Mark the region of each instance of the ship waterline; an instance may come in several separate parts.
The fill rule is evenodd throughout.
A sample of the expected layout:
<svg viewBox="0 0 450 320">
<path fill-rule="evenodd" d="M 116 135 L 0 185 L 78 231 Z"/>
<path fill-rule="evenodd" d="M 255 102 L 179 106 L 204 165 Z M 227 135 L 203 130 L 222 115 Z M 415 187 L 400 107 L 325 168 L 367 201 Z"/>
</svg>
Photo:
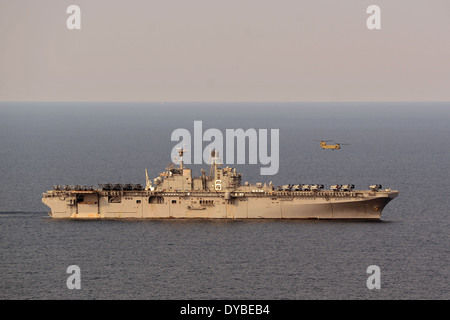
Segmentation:
<svg viewBox="0 0 450 320">
<path fill-rule="evenodd" d="M 146 171 L 146 186 L 134 185 L 106 184 L 97 189 L 81 187 L 63 187 L 57 186 L 43 194 L 42 201 L 51 209 L 50 216 L 56 218 L 88 219 L 147 218 L 176 218 L 245 219 L 380 219 L 382 211 L 391 200 L 398 196 L 398 190 L 383 189 L 378 185 L 371 186 L 370 190 L 354 190 L 354 185 L 332 186 L 330 190 L 323 190 L 323 185 L 287 185 L 276 188 L 271 184 L 251 184 L 247 183 L 241 184 L 242 174 L 229 167 L 223 168 L 214 156 L 208 176 L 203 169 L 201 177 L 192 177 L 191 169 L 184 167 L 182 159 L 183 150 L 180 150 L 180 167 L 170 166 L 151 182 Z"/>
</svg>

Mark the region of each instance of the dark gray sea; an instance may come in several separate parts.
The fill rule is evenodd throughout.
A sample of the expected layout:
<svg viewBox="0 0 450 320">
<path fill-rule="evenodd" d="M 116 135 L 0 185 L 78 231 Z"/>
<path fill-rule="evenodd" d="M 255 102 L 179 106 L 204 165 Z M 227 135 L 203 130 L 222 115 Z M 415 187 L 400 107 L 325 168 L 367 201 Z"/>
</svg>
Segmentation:
<svg viewBox="0 0 450 320">
<path fill-rule="evenodd" d="M 0 104 L 0 299 L 297 299 L 450 299 L 450 240 L 450 103 L 108 103 L 5 103 Z M 145 168 L 153 178 L 171 162 L 170 153 L 177 142 L 171 141 L 171 133 L 178 128 L 186 128 L 193 134 L 194 119 L 203 121 L 203 129 L 280 129 L 280 164 L 277 176 L 260 176 L 260 164 L 235 165 L 244 175 L 244 181 L 272 183 L 278 185 L 290 183 L 352 184 L 365 190 L 372 183 L 399 190 L 401 194 L 384 209 L 381 222 L 336 221 L 220 220 L 138 220 L 72 221 L 51 219 L 41 201 L 42 193 L 56 185 L 96 185 L 100 183 L 145 183 Z M 80 266 L 81 289 L 68 289 L 66 285 L 69 265 Z M 381 289 L 369 289 L 367 268 L 373 264 L 380 268 Z M 349 144 L 339 150 L 322 150 L 316 140 L 322 139 Z M 193 165 L 195 173 L 199 174 L 201 165 Z"/>
</svg>

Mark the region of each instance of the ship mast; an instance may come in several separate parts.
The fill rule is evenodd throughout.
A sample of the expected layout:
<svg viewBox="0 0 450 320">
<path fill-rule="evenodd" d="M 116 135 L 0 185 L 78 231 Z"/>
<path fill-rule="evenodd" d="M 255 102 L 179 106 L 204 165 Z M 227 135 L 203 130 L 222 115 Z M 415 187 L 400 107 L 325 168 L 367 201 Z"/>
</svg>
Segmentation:
<svg viewBox="0 0 450 320">
<path fill-rule="evenodd" d="M 178 157 L 180 160 L 180 168 L 182 171 L 184 167 L 183 158 L 184 152 L 188 152 L 190 150 L 185 149 L 185 146 L 181 147 L 183 148 L 178 148 Z"/>
<path fill-rule="evenodd" d="M 215 174 L 217 167 L 219 156 L 219 152 L 215 150 L 211 150 L 213 151 L 210 151 L 210 164 L 211 162 L 210 171 L 210 175 L 209 173 L 210 178 L 212 178 L 213 168 L 214 166 L 214 174 Z"/>
<path fill-rule="evenodd" d="M 178 152 L 180 159 L 180 169 L 183 169 L 183 160 L 184 148 L 180 148 L 178 151 Z"/>
</svg>

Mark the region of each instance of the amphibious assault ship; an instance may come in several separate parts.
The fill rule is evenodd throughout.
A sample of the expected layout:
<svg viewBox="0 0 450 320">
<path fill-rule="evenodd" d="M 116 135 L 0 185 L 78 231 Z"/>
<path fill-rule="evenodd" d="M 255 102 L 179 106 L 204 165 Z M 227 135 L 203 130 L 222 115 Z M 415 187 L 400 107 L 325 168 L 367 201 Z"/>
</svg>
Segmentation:
<svg viewBox="0 0 450 320">
<path fill-rule="evenodd" d="M 80 186 L 57 186 L 43 194 L 42 202 L 51 209 L 50 216 L 56 218 L 88 219 L 115 218 L 209 218 L 232 219 L 264 218 L 281 219 L 380 219 L 381 213 L 385 206 L 398 195 L 398 190 L 382 189 L 381 185 L 373 185 L 367 190 L 356 190 L 353 185 L 332 185 L 329 190 L 324 190 L 324 186 L 319 184 L 301 184 L 276 187 L 270 183 L 242 184 L 242 174 L 229 167 L 222 168 L 213 150 L 209 175 L 202 168 L 200 177 L 193 177 L 191 169 L 183 165 L 183 148 L 178 153 L 181 160 L 179 166 L 170 165 L 151 182 L 146 169 L 146 183 L 145 188 L 138 184 L 103 184 L 96 188 Z"/>
</svg>

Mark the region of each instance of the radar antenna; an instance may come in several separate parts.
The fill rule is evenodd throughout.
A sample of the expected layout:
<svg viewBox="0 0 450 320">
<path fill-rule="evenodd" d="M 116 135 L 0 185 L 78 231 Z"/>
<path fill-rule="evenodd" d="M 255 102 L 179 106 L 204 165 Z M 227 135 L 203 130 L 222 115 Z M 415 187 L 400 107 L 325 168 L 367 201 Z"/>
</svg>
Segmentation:
<svg viewBox="0 0 450 320">
<path fill-rule="evenodd" d="M 180 169 L 182 169 L 184 168 L 183 164 L 183 156 L 185 152 L 189 152 L 190 151 L 185 148 L 185 143 L 184 143 L 182 148 L 177 148 L 178 152 L 178 156 L 173 159 L 174 160 L 177 162 L 179 161 L 180 165 Z"/>
</svg>

